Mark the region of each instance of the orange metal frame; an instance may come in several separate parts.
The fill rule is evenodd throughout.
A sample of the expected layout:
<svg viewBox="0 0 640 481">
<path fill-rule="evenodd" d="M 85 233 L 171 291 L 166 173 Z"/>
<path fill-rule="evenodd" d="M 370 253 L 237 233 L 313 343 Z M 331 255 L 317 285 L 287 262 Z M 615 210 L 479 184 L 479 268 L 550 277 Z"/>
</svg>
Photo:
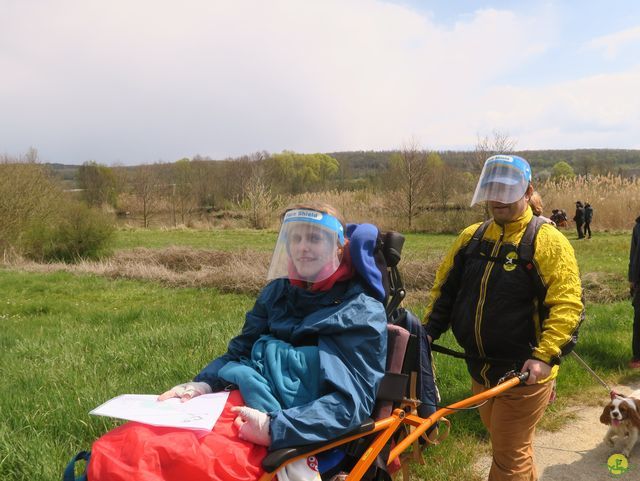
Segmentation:
<svg viewBox="0 0 640 481">
<path fill-rule="evenodd" d="M 521 383 L 521 377 L 513 377 L 492 388 L 438 410 L 426 418 L 411 414 L 407 414 L 403 409 L 395 409 L 391 416 L 375 422 L 374 428 L 369 431 L 357 434 L 323 446 L 291 459 L 281 466 L 334 448 L 365 436 L 375 433 L 379 433 L 375 439 L 358 461 L 347 477 L 346 481 L 360 481 L 364 475 L 391 437 L 401 425 L 405 424 L 415 428 L 391 450 L 387 463 L 391 463 L 416 441 L 432 426 L 441 418 L 462 408 L 466 408 L 490 399 L 507 390 Z M 277 469 L 273 472 L 263 474 L 259 481 L 270 481 L 275 478 Z"/>
</svg>

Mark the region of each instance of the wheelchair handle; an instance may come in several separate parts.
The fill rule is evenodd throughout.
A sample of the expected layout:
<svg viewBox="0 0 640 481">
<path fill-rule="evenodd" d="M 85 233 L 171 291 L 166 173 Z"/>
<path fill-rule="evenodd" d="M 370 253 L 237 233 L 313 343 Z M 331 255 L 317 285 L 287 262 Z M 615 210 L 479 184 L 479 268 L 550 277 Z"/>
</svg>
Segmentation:
<svg viewBox="0 0 640 481">
<path fill-rule="evenodd" d="M 522 372 L 512 370 L 508 372 L 498 380 L 498 385 L 510 379 L 514 378 L 518 378 L 521 384 L 525 384 L 528 379 L 530 374 L 529 370 Z"/>
</svg>

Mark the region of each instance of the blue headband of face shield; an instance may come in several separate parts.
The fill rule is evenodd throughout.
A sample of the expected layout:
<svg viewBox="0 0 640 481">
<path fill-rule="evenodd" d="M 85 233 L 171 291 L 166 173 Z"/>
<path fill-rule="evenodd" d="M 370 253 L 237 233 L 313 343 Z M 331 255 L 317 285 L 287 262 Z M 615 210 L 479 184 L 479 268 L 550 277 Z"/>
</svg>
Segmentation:
<svg viewBox="0 0 640 481">
<path fill-rule="evenodd" d="M 489 174 L 492 170 L 498 172 L 513 171 L 513 174 L 509 175 L 503 175 L 492 179 L 490 173 L 485 181 L 486 182 L 499 182 L 511 185 L 518 182 L 517 178 L 522 177 L 526 183 L 531 183 L 531 169 L 528 163 L 524 158 L 514 155 L 496 155 L 487 159 L 483 170 L 486 170 Z"/>
<path fill-rule="evenodd" d="M 294 222 L 304 222 L 321 226 L 336 233 L 338 237 L 338 241 L 341 246 L 344 246 L 345 242 L 344 235 L 344 228 L 337 218 L 329 214 L 312 210 L 304 209 L 294 209 L 286 212 L 284 216 L 283 224 Z"/>
</svg>

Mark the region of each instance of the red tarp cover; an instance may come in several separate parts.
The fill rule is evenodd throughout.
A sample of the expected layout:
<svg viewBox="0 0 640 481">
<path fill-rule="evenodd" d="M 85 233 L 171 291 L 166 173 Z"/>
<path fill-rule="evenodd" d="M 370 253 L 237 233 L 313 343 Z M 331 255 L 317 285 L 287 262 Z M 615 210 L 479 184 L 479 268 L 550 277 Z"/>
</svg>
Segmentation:
<svg viewBox="0 0 640 481">
<path fill-rule="evenodd" d="M 133 422 L 129 422 L 105 434 L 94 443 L 89 464 L 88 477 L 89 481 L 202 481 L 244 481 L 257 480 L 263 473 L 261 462 L 267 453 L 266 448 L 239 439 L 233 423 L 236 415 L 229 410 L 233 406 L 240 406 L 244 403 L 238 390 L 231 392 L 222 414 L 211 432 L 204 434 L 184 429 L 157 427 Z"/>
</svg>

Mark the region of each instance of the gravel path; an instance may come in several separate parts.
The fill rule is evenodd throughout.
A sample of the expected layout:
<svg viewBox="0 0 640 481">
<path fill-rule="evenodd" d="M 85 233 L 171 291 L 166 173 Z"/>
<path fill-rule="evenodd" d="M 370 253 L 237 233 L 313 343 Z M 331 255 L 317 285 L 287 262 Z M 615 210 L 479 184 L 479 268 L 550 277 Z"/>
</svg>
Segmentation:
<svg viewBox="0 0 640 481">
<path fill-rule="evenodd" d="M 602 400 L 602 406 L 574 406 L 567 409 L 567 413 L 573 414 L 574 418 L 559 431 L 554 432 L 538 431 L 534 443 L 535 457 L 539 475 L 539 481 L 604 481 L 608 479 L 616 479 L 624 481 L 640 481 L 640 441 L 635 447 L 629 459 L 629 469 L 626 473 L 615 476 L 611 475 L 607 467 L 607 458 L 620 450 L 619 444 L 612 448 L 604 444 L 603 439 L 608 427 L 598 422 L 603 407 L 608 400 L 605 393 Z M 486 477 L 491 461 L 487 455 L 478 462 L 478 469 Z M 640 386 L 615 386 L 615 391 L 624 394 L 629 394 Z"/>
</svg>

